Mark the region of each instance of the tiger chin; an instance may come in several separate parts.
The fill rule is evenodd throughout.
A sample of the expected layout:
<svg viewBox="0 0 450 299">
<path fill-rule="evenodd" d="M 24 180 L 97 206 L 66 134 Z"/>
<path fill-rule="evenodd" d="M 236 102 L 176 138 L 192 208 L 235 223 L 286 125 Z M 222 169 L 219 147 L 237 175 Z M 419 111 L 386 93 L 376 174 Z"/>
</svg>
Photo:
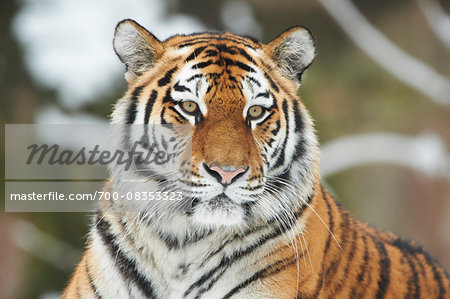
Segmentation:
<svg viewBox="0 0 450 299">
<path fill-rule="evenodd" d="M 116 104 L 111 119 L 112 126 L 127 126 L 117 132 L 111 146 L 127 150 L 136 139 L 140 152 L 149 151 L 148 140 L 175 154 L 170 169 L 156 165 L 141 168 L 136 165 L 128 169 L 121 165 L 110 166 L 111 179 L 105 187 L 105 192 L 181 192 L 183 199 L 168 201 L 121 200 L 101 202 L 94 218 L 87 249 L 63 293 L 62 298 L 450 298 L 450 284 L 448 274 L 422 248 L 391 233 L 382 231 L 357 221 L 330 196 L 321 184 L 318 143 L 311 118 L 297 94 L 302 75 L 312 62 L 315 55 L 315 47 L 310 32 L 302 27 L 291 27 L 266 45 L 252 38 L 226 33 L 199 33 L 188 35 L 176 35 L 162 42 L 133 20 L 124 20 L 117 25 L 113 43 L 115 51 L 126 67 L 125 77 L 130 89 Z M 164 132 L 155 136 L 155 126 Z M 138 134 L 127 127 L 138 128 Z"/>
</svg>

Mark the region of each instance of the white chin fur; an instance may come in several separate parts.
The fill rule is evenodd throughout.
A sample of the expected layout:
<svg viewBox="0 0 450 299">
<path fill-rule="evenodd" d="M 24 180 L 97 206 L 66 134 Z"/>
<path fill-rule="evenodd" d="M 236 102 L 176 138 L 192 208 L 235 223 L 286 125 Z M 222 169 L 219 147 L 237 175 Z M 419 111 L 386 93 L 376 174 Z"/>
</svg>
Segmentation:
<svg viewBox="0 0 450 299">
<path fill-rule="evenodd" d="M 231 227 L 241 225 L 244 221 L 245 216 L 244 209 L 240 206 L 232 202 L 228 199 L 213 199 L 208 201 L 199 203 L 196 207 L 191 217 L 192 221 L 197 225 L 201 226 L 216 227 L 220 227 L 224 226 Z"/>
</svg>

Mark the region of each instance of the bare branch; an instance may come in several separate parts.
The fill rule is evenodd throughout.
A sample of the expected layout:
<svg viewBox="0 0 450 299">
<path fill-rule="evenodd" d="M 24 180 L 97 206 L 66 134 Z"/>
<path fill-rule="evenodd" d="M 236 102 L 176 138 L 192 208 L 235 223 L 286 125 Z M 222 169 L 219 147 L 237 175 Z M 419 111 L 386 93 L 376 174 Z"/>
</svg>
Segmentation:
<svg viewBox="0 0 450 299">
<path fill-rule="evenodd" d="M 443 142 L 439 136 L 433 133 L 424 133 L 416 137 L 411 137 L 399 134 L 383 133 L 372 133 L 342 137 L 334 141 L 328 143 L 322 146 L 321 171 L 323 176 L 328 176 L 347 169 L 358 166 L 376 163 L 386 163 L 404 166 L 420 172 L 431 178 L 445 178 L 450 180 L 450 156 Z"/>
<path fill-rule="evenodd" d="M 438 0 L 416 0 L 425 18 L 432 30 L 442 43 L 450 50 L 450 18 L 445 12 L 440 4 Z"/>
<path fill-rule="evenodd" d="M 413 88 L 425 95 L 438 104 L 450 107 L 450 83 L 448 79 L 438 73 L 431 67 L 406 53 L 390 41 L 379 31 L 367 21 L 367 20 L 349 0 L 319 0 L 319 2 L 350 38 L 357 45 L 380 65 L 403 82 Z"/>
</svg>

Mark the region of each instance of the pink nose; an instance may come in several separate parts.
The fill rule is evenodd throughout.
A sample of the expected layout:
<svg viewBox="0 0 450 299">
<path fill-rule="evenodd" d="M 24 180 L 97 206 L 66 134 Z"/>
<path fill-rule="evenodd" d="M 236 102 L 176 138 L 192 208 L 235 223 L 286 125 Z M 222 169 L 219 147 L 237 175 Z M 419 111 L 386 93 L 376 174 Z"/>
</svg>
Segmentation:
<svg viewBox="0 0 450 299">
<path fill-rule="evenodd" d="M 247 170 L 243 168 L 239 168 L 235 170 L 231 171 L 226 171 L 221 168 L 218 166 L 214 166 L 210 168 L 206 166 L 206 169 L 215 177 L 219 180 L 221 184 L 226 185 L 230 184 L 237 175 L 246 171 Z M 219 178 L 216 174 L 220 175 L 220 181 Z"/>
</svg>

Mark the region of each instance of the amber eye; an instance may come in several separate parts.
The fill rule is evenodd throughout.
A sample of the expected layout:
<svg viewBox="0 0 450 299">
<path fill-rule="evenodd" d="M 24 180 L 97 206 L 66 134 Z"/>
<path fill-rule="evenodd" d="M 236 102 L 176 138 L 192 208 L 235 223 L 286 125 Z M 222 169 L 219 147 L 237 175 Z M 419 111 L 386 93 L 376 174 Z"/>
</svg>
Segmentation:
<svg viewBox="0 0 450 299">
<path fill-rule="evenodd" d="M 254 105 L 249 108 L 248 113 L 249 118 L 254 119 L 256 119 L 262 116 L 264 112 L 264 107 L 258 105 Z"/>
<path fill-rule="evenodd" d="M 197 111 L 198 107 L 197 103 L 196 103 L 192 101 L 185 101 L 181 103 L 181 107 L 185 112 L 189 114 L 193 114 Z"/>
</svg>

